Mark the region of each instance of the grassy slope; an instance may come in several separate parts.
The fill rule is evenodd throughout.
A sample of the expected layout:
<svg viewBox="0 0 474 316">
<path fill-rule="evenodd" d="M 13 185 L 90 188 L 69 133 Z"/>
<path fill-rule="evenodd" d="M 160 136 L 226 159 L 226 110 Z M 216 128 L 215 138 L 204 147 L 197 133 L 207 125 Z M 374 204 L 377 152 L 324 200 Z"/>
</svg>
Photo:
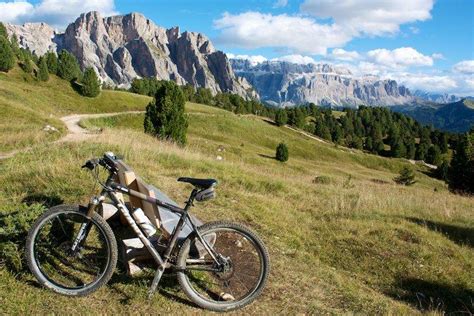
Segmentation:
<svg viewBox="0 0 474 316">
<path fill-rule="evenodd" d="M 65 128 L 59 118 L 70 113 L 96 113 L 133 110 L 142 110 L 149 101 L 149 98 L 124 92 L 110 91 L 103 91 L 99 97 L 95 98 L 82 97 L 72 88 L 70 84 L 54 76 L 46 83 L 36 81 L 32 76 L 26 74 L 17 67 L 7 74 L 0 72 L 0 110 L 2 114 L 0 118 L 0 132 L 2 136 L 0 140 L 0 152 L 5 152 L 56 139 L 65 133 Z M 58 128 L 60 132 L 40 132 L 48 124 Z"/>
<path fill-rule="evenodd" d="M 179 202 L 184 200 L 190 188 L 175 181 L 178 176 L 213 177 L 220 180 L 217 199 L 197 206 L 194 212 L 204 220 L 231 219 L 246 223 L 259 232 L 270 248 L 273 269 L 268 287 L 263 297 L 244 311 L 248 313 L 339 313 L 343 312 L 386 313 L 413 313 L 421 309 L 456 311 L 464 305 L 471 309 L 474 289 L 473 199 L 451 195 L 442 183 L 417 172 L 419 182 L 412 187 L 395 186 L 391 180 L 405 162 L 349 151 L 316 141 L 284 128 L 278 128 L 255 116 L 240 116 L 203 105 L 187 104 L 190 120 L 189 145 L 184 148 L 158 141 L 142 133 L 142 115 L 128 115 L 84 121 L 85 126 L 108 126 L 98 138 L 87 143 L 44 145 L 0 163 L 0 209 L 3 214 L 23 208 L 22 200 L 63 200 L 68 203 L 86 201 L 92 187 L 91 176 L 79 170 L 80 162 L 109 150 L 123 154 L 139 175 L 163 189 Z M 59 296 L 33 286 L 27 273 L 15 274 L 12 269 L 2 268 L 0 272 L 0 302 L 5 312 L 62 313 L 76 311 L 77 306 L 82 306 L 84 312 L 170 312 L 177 313 L 198 311 L 189 306 L 172 276 L 166 278 L 161 294 L 148 302 L 145 295 L 149 279 L 127 279 L 119 270 L 110 284 L 89 297 L 76 299 Z M 279 141 L 286 141 L 290 150 L 290 160 L 283 164 L 273 159 L 274 149 Z M 315 184 L 312 179 L 321 175 L 329 176 L 330 184 Z M 222 161 L 215 160 L 217 155 L 224 157 Z M 222 145 L 226 151 L 217 151 Z"/>
</svg>

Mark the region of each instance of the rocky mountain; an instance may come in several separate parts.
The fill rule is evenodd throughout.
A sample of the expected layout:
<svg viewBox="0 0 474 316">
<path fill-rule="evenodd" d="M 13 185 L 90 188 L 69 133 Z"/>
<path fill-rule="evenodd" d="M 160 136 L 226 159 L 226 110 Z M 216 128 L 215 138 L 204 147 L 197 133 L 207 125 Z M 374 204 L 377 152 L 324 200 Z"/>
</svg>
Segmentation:
<svg viewBox="0 0 474 316">
<path fill-rule="evenodd" d="M 415 103 L 415 98 L 405 86 L 399 86 L 395 80 L 383 80 L 373 77 L 357 78 L 347 69 L 326 64 L 297 64 L 279 61 L 269 61 L 253 64 L 246 60 L 232 58 L 231 63 L 235 72 L 249 81 L 260 95 L 262 101 L 276 105 L 290 106 L 312 102 L 318 105 L 335 106 L 355 106 L 359 105 L 380 106 L 388 106 Z"/>
<path fill-rule="evenodd" d="M 73 53 L 78 59 L 81 67 L 93 67 L 104 82 L 122 87 L 127 87 L 135 77 L 155 77 L 159 79 L 174 80 L 180 85 L 188 83 L 196 87 L 202 87 L 209 88 L 213 94 L 220 92 L 231 92 L 246 97 L 256 95 L 252 88 L 245 79 L 236 76 L 225 54 L 215 49 L 209 39 L 202 34 L 193 32 L 180 32 L 179 28 L 166 29 L 158 26 L 144 16 L 137 13 L 102 18 L 98 12 L 89 12 L 80 16 L 76 21 L 68 26 L 64 33 L 59 33 L 49 26 L 43 23 L 29 23 L 21 26 L 8 24 L 7 29 L 10 34 L 15 33 L 19 39 L 20 45 L 40 55 L 48 51 L 58 51 L 65 49 Z"/>
<path fill-rule="evenodd" d="M 441 104 L 444 104 L 456 102 L 461 100 L 461 97 L 444 93 L 445 94 L 437 93 L 432 93 L 424 91 L 418 90 L 417 90 L 412 94 L 416 97 L 424 101 L 433 102 Z"/>
<path fill-rule="evenodd" d="M 392 110 L 403 113 L 414 118 L 414 119 L 423 124 L 432 125 L 436 128 L 443 130 L 454 132 L 465 132 L 474 127 L 474 101 L 467 99 L 463 99 L 456 102 L 445 104 L 438 104 L 434 103 L 416 106 L 396 106 L 392 107 Z"/>
</svg>

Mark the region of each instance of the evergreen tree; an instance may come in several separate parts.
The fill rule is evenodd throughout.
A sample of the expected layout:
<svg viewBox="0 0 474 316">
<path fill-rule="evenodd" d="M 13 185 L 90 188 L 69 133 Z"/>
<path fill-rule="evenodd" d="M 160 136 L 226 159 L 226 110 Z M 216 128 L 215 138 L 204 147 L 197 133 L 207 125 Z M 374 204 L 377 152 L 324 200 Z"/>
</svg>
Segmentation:
<svg viewBox="0 0 474 316">
<path fill-rule="evenodd" d="M 276 151 L 276 159 L 281 162 L 286 162 L 289 158 L 289 153 L 287 145 L 283 143 L 281 143 L 277 146 Z"/>
<path fill-rule="evenodd" d="M 427 153 L 430 146 L 430 142 L 424 137 L 423 136 L 420 140 L 420 142 L 417 147 L 415 156 L 416 160 L 425 160 L 426 158 Z"/>
<path fill-rule="evenodd" d="M 8 34 L 5 26 L 1 21 L 0 23 L 0 36 L 2 36 L 7 39 L 8 39 Z"/>
<path fill-rule="evenodd" d="M 164 139 L 170 139 L 182 145 L 186 144 L 186 133 L 188 125 L 187 119 L 184 112 L 185 108 L 185 96 L 177 84 L 172 81 L 168 81 L 163 83 L 156 93 L 153 101 L 147 106 L 144 123 L 145 132 Z"/>
<path fill-rule="evenodd" d="M 37 74 L 37 78 L 41 81 L 48 81 L 49 79 L 49 74 L 46 59 L 44 56 L 40 58 L 38 67 L 39 67 Z"/>
<path fill-rule="evenodd" d="M 440 152 L 444 154 L 448 152 L 448 138 L 446 134 L 444 133 L 443 133 L 440 138 L 439 141 Z"/>
<path fill-rule="evenodd" d="M 340 126 L 336 124 L 333 130 L 332 135 L 333 142 L 339 145 L 341 145 L 342 144 L 344 139 L 342 130 Z"/>
<path fill-rule="evenodd" d="M 448 181 L 449 171 L 449 163 L 447 160 L 443 160 L 442 162 L 437 168 L 435 172 L 435 176 L 440 179 L 446 181 Z"/>
<path fill-rule="evenodd" d="M 293 125 L 299 128 L 303 128 L 306 123 L 305 119 L 306 117 L 305 113 L 300 109 L 302 108 L 296 108 L 294 112 L 294 123 Z"/>
<path fill-rule="evenodd" d="M 391 156 L 397 158 L 405 157 L 407 152 L 406 153 L 406 148 L 403 142 L 398 138 L 399 139 L 396 139 L 392 140 L 391 147 Z"/>
<path fill-rule="evenodd" d="M 276 113 L 275 118 L 275 122 L 277 126 L 282 126 L 286 124 L 288 120 L 288 117 L 285 109 L 279 109 Z"/>
<path fill-rule="evenodd" d="M 409 159 L 414 159 L 416 154 L 416 146 L 414 138 L 410 138 L 412 137 L 409 138 L 405 140 L 406 154 L 406 158 Z"/>
<path fill-rule="evenodd" d="M 33 71 L 33 67 L 32 62 L 29 55 L 27 54 L 23 54 L 22 59 L 20 65 L 20 66 L 24 72 L 29 74 Z"/>
<path fill-rule="evenodd" d="M 466 134 L 461 137 L 458 143 L 451 162 L 451 166 L 448 173 L 448 181 L 450 189 L 454 191 L 458 191 L 466 193 L 474 193 L 474 150 L 469 136 Z"/>
<path fill-rule="evenodd" d="M 7 72 L 13 68 L 15 64 L 15 58 L 9 42 L 6 37 L 0 35 L 0 71 L 5 72 Z"/>
<path fill-rule="evenodd" d="M 49 73 L 52 74 L 57 75 L 58 73 L 59 63 L 58 58 L 54 52 L 48 52 L 43 56 L 46 60 L 46 61 Z"/>
<path fill-rule="evenodd" d="M 438 146 L 436 145 L 432 145 L 428 150 L 426 156 L 426 162 L 430 164 L 436 165 L 440 165 L 441 163 L 441 152 Z"/>
<path fill-rule="evenodd" d="M 95 97 L 99 95 L 100 91 L 100 82 L 98 78 L 96 73 L 93 68 L 89 67 L 85 71 L 83 76 L 81 90 L 81 94 L 88 97 Z"/>
<path fill-rule="evenodd" d="M 213 97 L 211 92 L 210 89 L 200 87 L 200 88 L 197 89 L 194 99 L 195 97 L 195 102 L 203 104 L 212 105 L 212 101 Z"/>
<path fill-rule="evenodd" d="M 82 75 L 78 62 L 75 56 L 63 49 L 59 54 L 58 61 L 58 76 L 65 80 L 70 81 L 80 79 Z"/>
<path fill-rule="evenodd" d="M 13 34 L 10 40 L 10 44 L 13 52 L 16 57 L 19 58 L 20 58 L 21 52 L 16 34 Z"/>
<path fill-rule="evenodd" d="M 408 186 L 412 185 L 417 182 L 415 180 L 415 175 L 413 169 L 409 167 L 404 167 L 400 172 L 399 176 L 395 178 L 394 179 L 394 180 L 396 183 Z"/>
</svg>

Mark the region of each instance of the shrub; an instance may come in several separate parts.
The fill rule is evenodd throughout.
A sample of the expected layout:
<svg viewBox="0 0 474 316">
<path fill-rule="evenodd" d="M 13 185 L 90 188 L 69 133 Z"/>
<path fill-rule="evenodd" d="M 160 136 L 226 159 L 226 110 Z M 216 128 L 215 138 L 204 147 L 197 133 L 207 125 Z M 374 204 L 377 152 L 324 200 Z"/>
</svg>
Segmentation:
<svg viewBox="0 0 474 316">
<path fill-rule="evenodd" d="M 15 58 L 9 42 L 6 37 L 0 35 L 0 71 L 7 72 L 13 68 L 15 64 Z"/>
<path fill-rule="evenodd" d="M 407 166 L 401 170 L 398 177 L 394 178 L 394 181 L 399 184 L 409 186 L 414 184 L 415 183 L 416 183 L 414 170 L 411 168 Z"/>
<path fill-rule="evenodd" d="M 179 86 L 175 83 L 171 81 L 163 83 L 157 91 L 153 100 L 147 107 L 144 122 L 144 128 L 145 132 L 160 138 L 172 140 L 181 145 L 186 144 L 186 135 L 188 124 L 187 119 L 184 112 L 185 108 L 185 97 Z"/>
<path fill-rule="evenodd" d="M 316 176 L 312 181 L 312 183 L 317 184 L 329 184 L 333 181 L 332 180 L 329 176 Z"/>
<path fill-rule="evenodd" d="M 281 162 L 286 162 L 289 158 L 289 154 L 287 145 L 283 143 L 281 143 L 277 146 L 276 151 L 276 159 Z"/>
<path fill-rule="evenodd" d="M 46 59 L 45 57 L 41 57 L 39 61 L 39 68 L 37 74 L 37 78 L 41 81 L 48 81 L 49 79 L 49 74 Z"/>
<path fill-rule="evenodd" d="M 33 68 L 31 60 L 28 55 L 24 55 L 20 65 L 23 71 L 26 73 L 30 74 L 33 70 Z"/>
<path fill-rule="evenodd" d="M 100 91 L 100 82 L 98 78 L 94 69 L 89 67 L 90 68 L 86 68 L 82 81 L 81 92 L 82 95 L 89 97 L 95 97 L 99 95 Z"/>
</svg>

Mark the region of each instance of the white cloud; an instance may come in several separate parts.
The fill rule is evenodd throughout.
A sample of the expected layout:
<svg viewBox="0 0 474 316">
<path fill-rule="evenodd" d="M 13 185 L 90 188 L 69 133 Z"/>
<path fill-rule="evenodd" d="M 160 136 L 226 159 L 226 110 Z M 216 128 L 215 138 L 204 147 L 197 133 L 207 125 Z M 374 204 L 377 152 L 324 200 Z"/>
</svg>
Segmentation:
<svg viewBox="0 0 474 316">
<path fill-rule="evenodd" d="M 267 58 L 261 55 L 247 55 L 245 54 L 237 55 L 230 53 L 226 53 L 227 57 L 230 59 L 242 59 L 247 60 L 253 65 L 254 65 L 267 61 Z"/>
<path fill-rule="evenodd" d="M 474 74 L 474 60 L 466 60 L 459 62 L 453 66 L 453 70 L 460 73 L 466 74 L 470 74 L 470 75 Z"/>
<path fill-rule="evenodd" d="M 273 4 L 273 8 L 279 8 L 286 7 L 288 4 L 288 0 L 278 0 Z"/>
<path fill-rule="evenodd" d="M 385 66 L 395 68 L 399 67 L 416 66 L 433 66 L 433 58 L 429 56 L 423 54 L 411 47 L 402 47 L 393 50 L 381 49 L 377 49 L 367 52 L 367 57 L 371 62 Z"/>
<path fill-rule="evenodd" d="M 334 48 L 331 53 L 331 57 L 334 59 L 346 61 L 353 61 L 358 59 L 361 57 L 359 53 L 355 51 L 347 51 L 343 49 L 339 48 Z"/>
<path fill-rule="evenodd" d="M 327 48 L 338 47 L 342 46 L 353 37 L 337 25 L 319 24 L 314 19 L 297 16 L 264 14 L 250 11 L 245 13 L 234 15 L 226 12 L 218 19 L 214 21 L 214 27 L 221 31 L 218 41 L 232 46 L 236 46 L 251 49 L 266 47 L 286 48 L 295 53 L 304 53 L 325 55 Z"/>
<path fill-rule="evenodd" d="M 271 61 L 281 61 L 299 64 L 307 64 L 316 63 L 316 62 L 312 57 L 295 54 L 291 54 L 293 55 L 287 55 L 271 59 L 273 60 Z"/>
<path fill-rule="evenodd" d="M 416 34 L 418 34 L 420 32 L 419 28 L 418 28 L 414 26 L 410 26 L 409 29 L 411 32 L 411 33 Z"/>
<path fill-rule="evenodd" d="M 109 15 L 116 14 L 114 0 L 43 0 L 36 4 L 25 1 L 13 2 L 0 2 L 0 21 L 19 24 L 27 22 L 44 22 L 58 28 L 62 28 L 83 13 L 91 11 L 98 11 L 105 16 Z"/>
<path fill-rule="evenodd" d="M 392 78 L 397 80 L 401 84 L 405 85 L 413 90 L 417 89 L 425 91 L 434 92 L 449 93 L 453 93 L 459 90 L 459 86 L 457 80 L 450 76 L 443 76 L 426 74 L 401 73 L 397 74 L 393 74 Z"/>
<path fill-rule="evenodd" d="M 302 12 L 307 13 L 319 18 L 332 18 L 335 23 L 350 29 L 370 35 L 380 35 L 388 33 L 395 33 L 399 31 L 399 25 L 417 21 L 424 21 L 432 17 L 430 13 L 433 7 L 434 0 L 412 0 L 408 1 L 366 0 L 305 0 L 300 8 Z"/>
</svg>

